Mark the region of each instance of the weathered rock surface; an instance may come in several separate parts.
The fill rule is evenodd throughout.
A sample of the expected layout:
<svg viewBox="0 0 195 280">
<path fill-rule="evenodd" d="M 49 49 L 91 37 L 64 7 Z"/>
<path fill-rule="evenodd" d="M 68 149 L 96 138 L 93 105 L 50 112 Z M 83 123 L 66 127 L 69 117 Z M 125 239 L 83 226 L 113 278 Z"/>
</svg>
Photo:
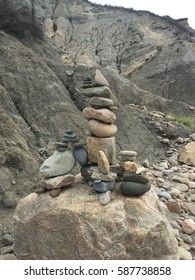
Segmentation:
<svg viewBox="0 0 195 280">
<path fill-rule="evenodd" d="M 85 259 L 144 259 L 174 259 L 178 259 L 178 249 L 173 232 L 159 204 L 159 200 L 151 189 L 140 199 L 122 197 L 118 189 L 117 195 L 113 193 L 112 201 L 107 205 L 101 206 L 98 200 L 98 195 L 89 195 L 89 186 L 78 185 L 63 192 L 57 197 L 53 199 L 47 194 L 38 195 L 33 193 L 21 200 L 17 206 L 14 216 L 14 232 L 15 244 L 14 248 L 17 259 L 22 259 L 26 256 L 30 255 L 35 259 Z"/>
</svg>

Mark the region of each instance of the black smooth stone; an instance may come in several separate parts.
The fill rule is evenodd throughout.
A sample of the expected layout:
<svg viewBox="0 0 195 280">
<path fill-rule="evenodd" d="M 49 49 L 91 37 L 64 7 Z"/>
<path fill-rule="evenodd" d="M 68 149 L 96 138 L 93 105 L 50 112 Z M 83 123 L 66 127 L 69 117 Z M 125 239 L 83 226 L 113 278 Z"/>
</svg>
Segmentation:
<svg viewBox="0 0 195 280">
<path fill-rule="evenodd" d="M 121 186 L 121 190 L 124 195 L 131 196 L 137 196 L 142 195 L 146 192 L 150 190 L 151 186 L 151 184 L 149 183 L 145 184 L 134 182 L 122 182 Z"/>
<path fill-rule="evenodd" d="M 85 149 L 82 147 L 76 147 L 75 149 L 74 147 L 73 154 L 76 160 L 81 166 L 85 166 L 88 162 L 88 154 L 86 150 L 87 149 Z"/>
<path fill-rule="evenodd" d="M 129 173 L 125 172 L 123 176 L 124 181 L 127 181 L 140 183 L 147 184 L 149 181 L 147 178 L 142 175 Z"/>
</svg>

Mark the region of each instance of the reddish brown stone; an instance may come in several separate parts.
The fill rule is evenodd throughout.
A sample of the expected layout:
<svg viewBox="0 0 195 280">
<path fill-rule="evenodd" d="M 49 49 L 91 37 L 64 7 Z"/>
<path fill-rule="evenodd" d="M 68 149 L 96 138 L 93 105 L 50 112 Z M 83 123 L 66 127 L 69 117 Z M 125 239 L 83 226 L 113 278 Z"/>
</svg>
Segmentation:
<svg viewBox="0 0 195 280">
<path fill-rule="evenodd" d="M 94 119 L 102 121 L 105 123 L 112 124 L 116 119 L 116 117 L 114 113 L 107 109 L 95 109 L 91 107 L 86 107 L 82 112 L 85 118 L 89 120 Z"/>
<path fill-rule="evenodd" d="M 89 129 L 92 134 L 98 137 L 104 138 L 109 137 L 111 137 L 115 135 L 117 131 L 117 127 L 113 124 L 109 124 L 101 123 L 95 120 L 90 120 L 89 123 Z"/>
<path fill-rule="evenodd" d="M 168 209 L 168 210 L 173 213 L 177 213 L 180 214 L 181 212 L 181 208 L 179 204 L 177 202 L 173 201 L 169 201 L 169 203 L 168 201 L 166 205 Z"/>
<path fill-rule="evenodd" d="M 46 178 L 41 181 L 41 186 L 49 190 L 62 188 L 63 187 L 72 185 L 75 181 L 75 176 L 71 174 L 67 174 L 67 175 L 55 177 L 53 178 Z"/>
</svg>

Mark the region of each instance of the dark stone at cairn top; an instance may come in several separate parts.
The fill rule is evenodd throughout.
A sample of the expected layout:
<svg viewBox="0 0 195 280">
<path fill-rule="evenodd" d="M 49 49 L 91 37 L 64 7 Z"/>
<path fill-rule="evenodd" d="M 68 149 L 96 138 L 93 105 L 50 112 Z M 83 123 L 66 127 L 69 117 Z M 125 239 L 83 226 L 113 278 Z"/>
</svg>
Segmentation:
<svg viewBox="0 0 195 280">
<path fill-rule="evenodd" d="M 93 87 L 93 82 L 91 78 L 89 77 L 85 78 L 87 79 L 83 79 L 83 83 L 82 88 L 88 88 Z"/>
<path fill-rule="evenodd" d="M 64 137 L 63 135 L 62 141 L 63 143 L 67 143 L 71 142 L 73 143 L 78 141 L 79 139 L 73 131 L 74 130 L 68 129 L 65 131 Z"/>
</svg>

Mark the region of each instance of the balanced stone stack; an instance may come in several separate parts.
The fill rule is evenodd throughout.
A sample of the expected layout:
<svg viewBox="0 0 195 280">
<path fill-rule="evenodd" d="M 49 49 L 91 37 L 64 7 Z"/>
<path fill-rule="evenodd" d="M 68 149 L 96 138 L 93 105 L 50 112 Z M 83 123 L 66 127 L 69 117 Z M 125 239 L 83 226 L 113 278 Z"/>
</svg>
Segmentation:
<svg viewBox="0 0 195 280">
<path fill-rule="evenodd" d="M 115 114 L 113 112 L 116 108 L 112 99 L 111 98 L 112 93 L 110 89 L 107 81 L 100 71 L 96 69 L 95 80 L 94 84 L 90 78 L 84 79 L 82 87 L 82 94 L 90 98 L 89 103 L 90 106 L 85 108 L 83 112 L 84 117 L 89 121 L 89 129 L 91 136 L 86 137 L 86 143 L 88 152 L 89 162 L 97 164 L 98 160 L 98 151 L 103 151 L 108 159 L 110 164 L 116 164 L 116 154 L 115 135 L 117 131 L 117 127 L 113 124 L 116 118 Z"/>
<path fill-rule="evenodd" d="M 44 161 L 39 170 L 41 176 L 44 176 L 44 178 L 41 182 L 41 186 L 46 190 L 44 191 L 49 191 L 49 194 L 53 197 L 55 197 L 61 193 L 62 188 L 70 186 L 74 184 L 75 180 L 75 176 L 69 172 L 75 167 L 77 161 L 81 166 L 86 165 L 88 161 L 88 157 L 87 152 L 84 148 L 85 142 L 79 139 L 71 129 L 67 129 L 65 133 L 61 142 L 56 142 L 56 149 L 51 157 L 50 157 Z"/>
<path fill-rule="evenodd" d="M 150 190 L 151 186 L 147 177 L 141 174 L 142 168 L 139 168 L 137 164 L 133 161 L 136 159 L 137 153 L 134 151 L 121 151 L 120 154 L 121 158 L 120 165 L 123 169 L 124 170 L 123 177 L 123 181 L 121 184 L 121 190 L 124 195 L 133 196 L 137 196 L 141 195 Z"/>
</svg>

